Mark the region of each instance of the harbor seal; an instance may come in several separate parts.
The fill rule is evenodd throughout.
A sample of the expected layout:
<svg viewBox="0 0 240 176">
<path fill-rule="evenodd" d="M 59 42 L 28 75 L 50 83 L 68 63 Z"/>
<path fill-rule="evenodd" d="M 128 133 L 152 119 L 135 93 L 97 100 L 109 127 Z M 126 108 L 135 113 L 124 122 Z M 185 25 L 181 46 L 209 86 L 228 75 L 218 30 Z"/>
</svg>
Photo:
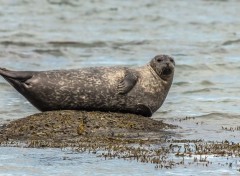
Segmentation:
<svg viewBox="0 0 240 176">
<path fill-rule="evenodd" d="M 64 110 L 78 110 L 114 112 L 120 112 L 137 114 L 149 117 L 158 109 L 160 108 L 164 101 L 172 84 L 174 72 L 175 62 L 172 57 L 165 55 L 156 55 L 149 63 L 144 66 L 132 68 L 128 67 L 91 67 L 78 69 L 68 70 L 36 71 L 11 71 L 0 67 L 0 74 L 5 79 L 34 106 L 41 111 Z"/>
</svg>

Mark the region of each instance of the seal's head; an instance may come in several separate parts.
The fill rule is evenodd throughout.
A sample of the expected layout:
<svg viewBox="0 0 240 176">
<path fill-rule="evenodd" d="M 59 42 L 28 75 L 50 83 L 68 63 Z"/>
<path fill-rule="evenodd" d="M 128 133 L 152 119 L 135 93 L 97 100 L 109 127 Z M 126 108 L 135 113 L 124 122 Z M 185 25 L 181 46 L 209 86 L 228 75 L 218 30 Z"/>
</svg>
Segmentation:
<svg viewBox="0 0 240 176">
<path fill-rule="evenodd" d="M 172 57 L 165 55 L 157 55 L 150 61 L 150 65 L 160 78 L 166 81 L 173 78 L 175 63 L 174 59 Z"/>
</svg>

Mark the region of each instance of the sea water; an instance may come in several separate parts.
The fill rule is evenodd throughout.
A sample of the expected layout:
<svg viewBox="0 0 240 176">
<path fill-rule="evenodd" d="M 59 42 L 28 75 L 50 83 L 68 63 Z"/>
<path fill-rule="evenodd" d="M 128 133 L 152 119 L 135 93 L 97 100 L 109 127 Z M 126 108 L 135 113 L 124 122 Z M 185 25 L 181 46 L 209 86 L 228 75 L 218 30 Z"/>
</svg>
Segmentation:
<svg viewBox="0 0 240 176">
<path fill-rule="evenodd" d="M 185 0 L 181 1 L 175 0 L 150 0 L 128 1 L 94 0 L 88 1 L 74 0 L 70 1 L 64 0 L 26 0 L 10 1 L 0 0 L 0 67 L 16 70 L 37 70 L 68 69 L 95 66 L 110 66 L 114 65 L 139 66 L 146 64 L 153 57 L 158 54 L 167 54 L 175 57 L 176 67 L 174 81 L 164 105 L 154 114 L 153 118 L 163 120 L 168 123 L 177 124 L 182 128 L 172 130 L 178 134 L 175 139 L 200 139 L 208 141 L 223 141 L 240 142 L 240 132 L 236 130 L 232 131 L 222 130 L 226 128 L 236 128 L 240 123 L 240 98 L 239 94 L 240 82 L 240 2 L 236 0 Z M 209 160 L 213 161 L 212 167 L 197 166 L 177 167 L 170 170 L 164 169 L 155 169 L 154 165 L 139 163 L 135 161 L 113 160 L 105 160 L 90 154 L 82 154 L 67 150 L 53 149 L 33 149 L 0 147 L 0 175 L 197 175 L 224 175 L 239 174 L 239 158 L 232 158 L 233 167 L 228 167 L 217 164 L 227 162 L 227 158 L 218 158 L 209 156 Z M 0 119 L 1 123 L 11 120 L 21 118 L 38 112 L 33 106 L 10 86 L 4 79 L 0 78 Z M 193 117 L 188 120 L 184 117 Z"/>
</svg>

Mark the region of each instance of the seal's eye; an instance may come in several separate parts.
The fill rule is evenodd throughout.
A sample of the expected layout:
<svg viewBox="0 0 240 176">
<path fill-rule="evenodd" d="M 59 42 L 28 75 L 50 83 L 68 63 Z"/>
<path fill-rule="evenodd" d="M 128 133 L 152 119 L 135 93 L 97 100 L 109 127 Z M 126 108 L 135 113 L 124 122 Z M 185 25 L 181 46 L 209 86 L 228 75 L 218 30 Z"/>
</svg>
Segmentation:
<svg viewBox="0 0 240 176">
<path fill-rule="evenodd" d="M 170 62 L 174 62 L 174 60 L 172 59 L 170 59 Z"/>
<path fill-rule="evenodd" d="M 157 62 L 162 62 L 164 60 L 161 58 L 157 58 L 157 60 L 156 58 Z"/>
</svg>

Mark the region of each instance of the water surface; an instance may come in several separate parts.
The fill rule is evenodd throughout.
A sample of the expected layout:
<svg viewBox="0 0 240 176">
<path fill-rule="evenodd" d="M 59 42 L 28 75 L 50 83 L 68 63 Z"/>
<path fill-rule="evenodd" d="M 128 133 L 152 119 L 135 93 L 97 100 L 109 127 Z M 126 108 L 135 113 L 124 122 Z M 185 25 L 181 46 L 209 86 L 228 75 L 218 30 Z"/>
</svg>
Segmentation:
<svg viewBox="0 0 240 176">
<path fill-rule="evenodd" d="M 127 1 L 112 1 L 108 0 L 92 1 L 77 1 L 53 0 L 33 1 L 29 0 L 9 1 L 0 0 L 0 66 L 16 70 L 36 70 L 67 69 L 91 66 L 100 66 L 123 65 L 136 66 L 145 64 L 155 55 L 164 53 L 174 57 L 177 65 L 174 82 L 165 103 L 152 118 L 162 119 L 170 123 L 175 123 L 182 126 L 175 131 L 181 135 L 176 138 L 187 139 L 201 139 L 213 141 L 222 141 L 227 140 L 239 142 L 240 131 L 231 131 L 221 129 L 227 127 L 236 128 L 240 123 L 240 111 L 239 106 L 240 102 L 239 91 L 240 83 L 239 79 L 240 71 L 240 8 L 240 2 L 236 0 L 199 0 L 193 1 L 187 0 L 181 1 L 175 0 L 169 1 L 165 0 L 159 1 L 152 0 L 148 1 L 141 0 L 137 2 Z M 0 175 L 47 175 L 70 175 L 90 175 L 93 170 L 100 175 L 137 174 L 161 175 L 194 174 L 196 168 L 177 168 L 170 170 L 154 170 L 153 165 L 117 160 L 103 161 L 89 155 L 81 154 L 70 154 L 71 161 L 60 159 L 66 153 L 59 150 L 49 149 L 44 150 L 38 149 L 0 148 Z M 30 104 L 0 77 L 0 118 L 1 122 L 20 118 L 38 112 L 34 107 Z M 233 168 L 213 166 L 209 169 L 200 167 L 197 171 L 203 175 L 236 174 L 239 167 L 239 158 L 235 158 L 236 164 Z M 181 120 L 187 116 L 196 118 L 188 120 Z M 213 158 L 214 161 L 220 158 Z M 225 162 L 224 158 L 220 161 Z"/>
</svg>

